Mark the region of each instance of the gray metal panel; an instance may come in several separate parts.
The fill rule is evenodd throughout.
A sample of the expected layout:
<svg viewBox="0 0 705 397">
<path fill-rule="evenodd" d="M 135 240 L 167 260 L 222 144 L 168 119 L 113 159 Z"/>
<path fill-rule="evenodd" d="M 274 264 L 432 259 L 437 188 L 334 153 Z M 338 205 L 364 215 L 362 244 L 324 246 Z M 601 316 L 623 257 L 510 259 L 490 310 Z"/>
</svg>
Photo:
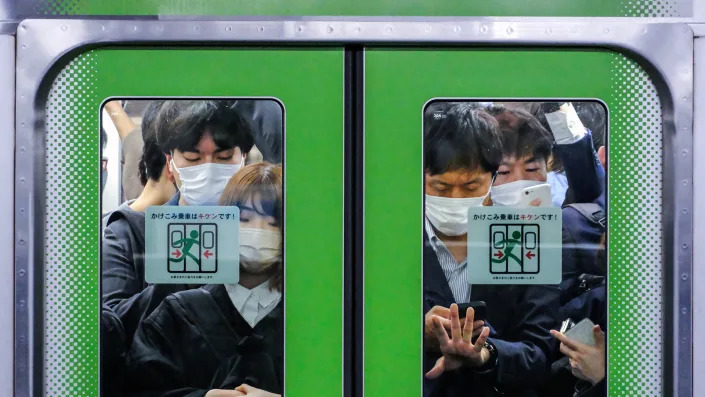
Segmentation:
<svg viewBox="0 0 705 397">
<path fill-rule="evenodd" d="M 14 179 L 14 145 L 15 133 L 14 129 L 15 53 L 15 37 L 7 35 L 0 35 L 0 91 L 0 181 L 10 181 Z M 10 302 L 14 302 L 14 270 L 12 266 L 1 265 L 0 270 L 0 302 L 3 306 L 0 310 L 0 395 L 12 396 L 13 388 L 13 374 L 14 366 L 13 361 L 14 337 L 12 328 L 14 311 Z M 0 218 L 0 235 L 6 237 L 0 241 L 0 263 L 7 264 L 14 262 L 14 245 L 11 237 L 14 233 L 13 211 L 14 205 L 14 197 L 10 194 L 0 194 L 0 214 L 6 215 Z"/>
<path fill-rule="evenodd" d="M 0 21 L 5 20 L 14 20 L 17 14 L 16 7 L 16 0 L 0 0 Z"/>
<path fill-rule="evenodd" d="M 673 335 L 671 349 L 676 358 L 673 367 L 666 366 L 673 389 L 665 391 L 666 395 L 692 396 L 691 302 L 692 290 L 692 125 L 693 31 L 686 24 L 651 24 L 603 19 L 561 21 L 541 19 L 471 18 L 358 18 L 315 19 L 301 18 L 296 20 L 199 21 L 31 20 L 22 22 L 18 31 L 17 102 L 16 248 L 16 271 L 25 275 L 16 279 L 16 339 L 30 342 L 16 346 L 16 389 L 21 396 L 31 393 L 33 368 L 31 360 L 34 346 L 40 345 L 41 323 L 34 327 L 31 320 L 42 311 L 30 298 L 35 297 L 34 285 L 41 285 L 43 248 L 43 202 L 34 199 L 43 191 L 43 112 L 46 98 L 41 97 L 41 86 L 52 81 L 54 69 L 72 53 L 88 47 L 108 44 L 183 43 L 197 44 L 228 43 L 311 43 L 334 44 L 350 43 L 412 45 L 456 45 L 481 44 L 485 45 L 599 47 L 611 48 L 635 57 L 650 74 L 658 89 L 664 107 L 664 253 L 666 270 L 673 285 L 666 285 L 668 313 L 672 315 L 665 334 Z"/>
<path fill-rule="evenodd" d="M 694 354 L 693 361 L 694 365 L 693 372 L 697 374 L 705 374 L 705 289 L 699 288 L 693 291 L 693 340 Z M 705 38 L 697 38 L 695 42 L 695 72 L 694 76 L 695 98 L 694 109 L 705 109 Z M 693 173 L 694 186 L 693 196 L 700 199 L 705 198 L 705 156 L 694 156 Z M 693 152 L 700 154 L 705 153 L 705 111 L 695 112 L 693 138 Z M 693 284 L 702 286 L 705 282 L 705 247 L 701 244 L 694 246 L 693 255 L 695 259 L 693 263 Z M 705 236 L 705 203 L 693 207 L 693 235 Z M 705 396 L 705 376 L 695 376 L 693 395 L 698 396 Z"/>
</svg>

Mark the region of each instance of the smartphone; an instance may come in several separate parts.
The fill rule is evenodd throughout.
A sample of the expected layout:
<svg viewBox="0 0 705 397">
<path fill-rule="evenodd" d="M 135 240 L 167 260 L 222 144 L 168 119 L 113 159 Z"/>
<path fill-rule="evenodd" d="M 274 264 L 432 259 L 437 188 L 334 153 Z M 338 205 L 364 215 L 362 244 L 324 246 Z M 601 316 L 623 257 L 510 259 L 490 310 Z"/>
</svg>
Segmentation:
<svg viewBox="0 0 705 397">
<path fill-rule="evenodd" d="M 531 206 L 531 202 L 537 199 L 541 201 L 540 207 L 550 207 L 552 204 L 552 198 L 550 185 L 546 183 L 541 184 L 524 188 L 520 194 L 520 198 L 518 206 Z"/>
<path fill-rule="evenodd" d="M 569 329 L 563 334 L 566 336 L 577 341 L 590 346 L 595 346 L 596 344 L 594 338 L 593 329 L 595 325 L 589 318 L 585 318 Z"/>
<path fill-rule="evenodd" d="M 486 320 L 486 303 L 483 301 L 472 301 L 468 303 L 458 304 L 459 312 L 459 318 L 461 319 L 465 318 L 467 310 L 470 306 L 474 309 L 474 321 L 482 320 Z"/>
</svg>

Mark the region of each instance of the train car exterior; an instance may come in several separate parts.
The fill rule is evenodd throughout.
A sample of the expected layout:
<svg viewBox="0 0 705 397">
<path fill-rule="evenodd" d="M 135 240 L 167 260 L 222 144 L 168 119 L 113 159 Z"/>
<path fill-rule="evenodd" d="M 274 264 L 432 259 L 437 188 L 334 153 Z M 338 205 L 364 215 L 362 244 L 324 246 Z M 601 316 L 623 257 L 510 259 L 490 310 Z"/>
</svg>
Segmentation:
<svg viewBox="0 0 705 397">
<path fill-rule="evenodd" d="M 428 252 L 418 243 L 442 230 L 427 220 L 432 198 L 428 198 L 428 126 L 455 113 L 429 110 L 436 104 L 471 108 L 534 109 L 554 103 L 590 103 L 601 108 L 608 162 L 604 164 L 605 262 L 606 369 L 603 380 L 606 396 L 696 396 L 705 394 L 705 381 L 696 376 L 705 370 L 705 294 L 697 283 L 705 277 L 705 263 L 696 236 L 705 232 L 702 203 L 705 166 L 698 154 L 705 149 L 705 115 L 697 111 L 705 102 L 705 4 L 696 0 L 570 1 L 369 1 L 354 2 L 181 0 L 0 0 L 0 126 L 5 144 L 0 147 L 0 171 L 7 191 L 0 198 L 0 235 L 7 236 L 0 248 L 6 266 L 0 268 L 0 347 L 0 394 L 11 396 L 106 396 L 105 333 L 101 321 L 105 276 L 104 216 L 128 198 L 119 160 L 108 161 L 111 185 L 101 187 L 107 148 L 100 131 L 109 125 L 108 143 L 119 157 L 126 146 L 107 103 L 118 101 L 137 124 L 147 116 L 133 115 L 158 101 L 223 101 L 278 107 L 279 155 L 272 157 L 264 143 L 254 142 L 264 160 L 281 163 L 282 181 L 282 369 L 280 394 L 325 396 L 430 395 L 423 377 L 426 341 L 422 316 L 431 277 L 425 270 Z M 256 152 L 241 152 L 241 165 L 251 166 Z M 166 255 L 187 247 L 170 241 Z M 502 245 L 496 262 L 512 252 Z M 549 258 L 551 243 L 547 241 L 541 257 Z M 177 156 L 169 153 L 167 169 Z M 176 189 L 185 195 L 182 179 Z M 522 233 L 520 246 L 529 250 Z"/>
</svg>

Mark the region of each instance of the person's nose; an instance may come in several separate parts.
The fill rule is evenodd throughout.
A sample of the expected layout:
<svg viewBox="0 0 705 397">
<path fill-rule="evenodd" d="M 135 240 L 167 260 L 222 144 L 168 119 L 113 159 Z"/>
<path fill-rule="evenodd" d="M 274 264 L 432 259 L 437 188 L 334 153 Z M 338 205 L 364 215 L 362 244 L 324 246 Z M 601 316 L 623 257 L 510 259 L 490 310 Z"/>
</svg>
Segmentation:
<svg viewBox="0 0 705 397">
<path fill-rule="evenodd" d="M 261 229 L 265 229 L 267 223 L 265 218 L 261 217 L 256 217 L 250 221 L 248 227 L 252 228 Z"/>
<path fill-rule="evenodd" d="M 465 198 L 465 197 L 464 193 L 460 187 L 454 187 L 451 191 L 450 199 L 451 198 Z"/>
</svg>

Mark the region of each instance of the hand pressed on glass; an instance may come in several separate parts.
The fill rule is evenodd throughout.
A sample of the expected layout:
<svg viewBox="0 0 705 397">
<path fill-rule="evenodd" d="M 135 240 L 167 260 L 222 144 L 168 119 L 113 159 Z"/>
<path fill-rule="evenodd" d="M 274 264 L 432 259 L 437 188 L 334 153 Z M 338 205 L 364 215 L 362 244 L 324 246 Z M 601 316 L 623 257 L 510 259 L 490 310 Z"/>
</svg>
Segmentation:
<svg viewBox="0 0 705 397">
<path fill-rule="evenodd" d="M 430 311 L 426 313 L 424 320 L 424 340 L 426 349 L 430 350 L 439 351 L 439 341 L 434 332 L 433 318 L 438 318 L 447 334 L 450 335 L 451 330 L 450 309 L 440 306 L 434 306 Z M 472 338 L 476 338 L 480 333 L 485 321 L 479 320 L 473 322 L 473 331 Z"/>
<path fill-rule="evenodd" d="M 474 308 L 468 308 L 462 330 L 460 323 L 457 304 L 452 304 L 450 308 L 450 315 L 451 337 L 449 337 L 447 332 L 443 326 L 442 317 L 434 316 L 432 320 L 432 331 L 438 340 L 442 357 L 438 359 L 435 365 L 425 376 L 430 379 L 437 378 L 446 371 L 454 370 L 466 365 L 474 368 L 481 367 L 490 359 L 490 353 L 484 345 L 489 335 L 489 327 L 483 326 L 477 330 L 473 329 L 474 321 Z M 478 337 L 473 344 L 472 340 L 476 335 Z"/>
</svg>

